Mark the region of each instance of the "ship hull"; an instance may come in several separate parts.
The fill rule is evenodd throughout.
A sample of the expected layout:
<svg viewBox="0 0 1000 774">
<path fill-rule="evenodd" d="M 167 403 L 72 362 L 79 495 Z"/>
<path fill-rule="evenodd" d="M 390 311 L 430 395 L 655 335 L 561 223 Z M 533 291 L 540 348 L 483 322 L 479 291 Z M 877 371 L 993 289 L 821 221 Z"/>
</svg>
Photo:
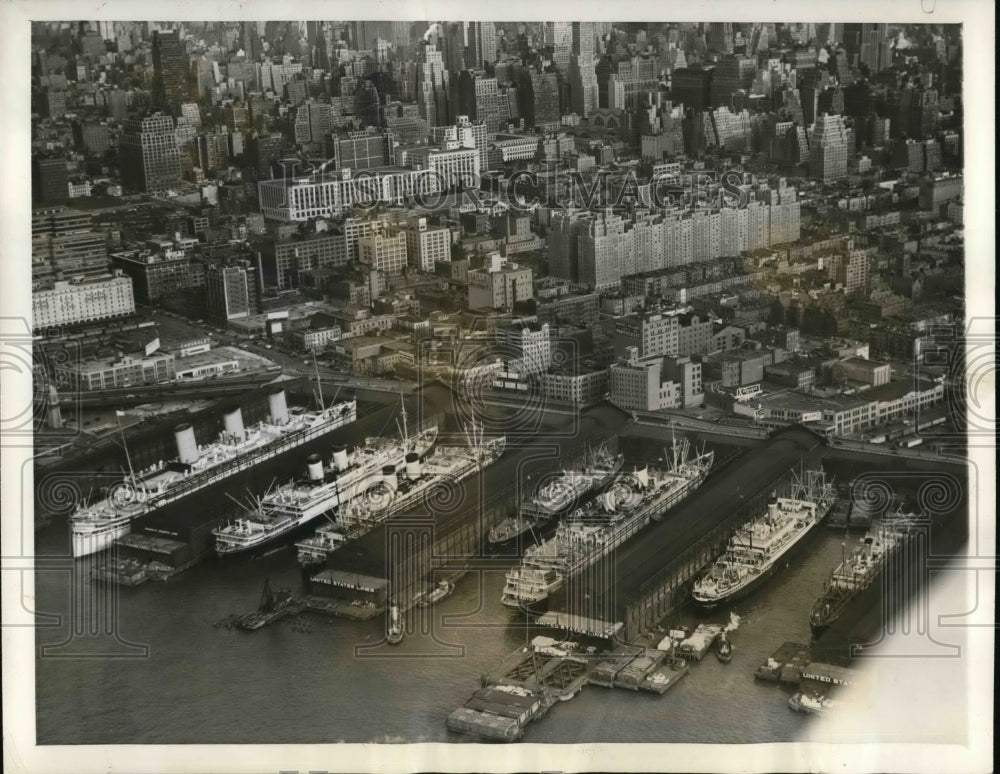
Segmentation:
<svg viewBox="0 0 1000 774">
<path fill-rule="evenodd" d="M 147 496 L 151 498 L 146 505 L 132 514 L 120 524 L 113 524 L 113 537 L 106 538 L 104 530 L 100 527 L 100 535 L 81 529 L 70 519 L 73 553 L 74 557 L 79 558 L 104 550 L 115 540 L 131 533 L 131 520 L 155 513 L 165 506 L 182 500 L 212 485 L 225 481 L 238 473 L 247 471 L 263 463 L 355 421 L 357 415 L 355 403 L 353 408 L 347 409 L 342 416 L 330 419 L 317 426 L 294 431 L 287 437 L 279 437 L 264 445 L 247 452 L 245 456 L 226 461 L 217 466 L 180 480 L 170 489 Z"/>
<path fill-rule="evenodd" d="M 726 594 L 713 598 L 700 598 L 692 594 L 692 598 L 697 609 L 707 612 L 741 601 L 755 592 L 770 579 L 777 570 L 786 566 L 789 560 L 808 543 L 808 537 L 816 533 L 817 528 L 823 521 L 828 511 L 821 516 L 817 518 L 809 528 L 805 530 L 769 565 L 761 572 L 741 586 Z"/>
<path fill-rule="evenodd" d="M 129 534 L 130 530 L 130 523 L 127 521 L 108 527 L 103 526 L 96 531 L 92 532 L 72 531 L 72 550 L 75 558 L 81 558 L 104 551 L 111 547 L 114 541 Z"/>
</svg>

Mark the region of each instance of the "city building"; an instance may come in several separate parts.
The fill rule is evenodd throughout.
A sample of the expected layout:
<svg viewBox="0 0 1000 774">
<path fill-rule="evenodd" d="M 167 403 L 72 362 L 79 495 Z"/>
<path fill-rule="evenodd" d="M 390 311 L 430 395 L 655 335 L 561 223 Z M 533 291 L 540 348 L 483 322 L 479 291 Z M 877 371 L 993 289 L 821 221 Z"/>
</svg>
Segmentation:
<svg viewBox="0 0 1000 774">
<path fill-rule="evenodd" d="M 260 285 L 258 271 L 249 261 L 240 261 L 233 265 L 213 264 L 206 266 L 205 277 L 207 313 L 213 319 L 225 325 L 231 320 L 250 317 L 260 312 Z"/>
<path fill-rule="evenodd" d="M 361 264 L 390 276 L 402 274 L 407 265 L 407 237 L 405 231 L 401 230 L 393 234 L 372 234 L 358 238 L 359 259 Z"/>
<path fill-rule="evenodd" d="M 119 150 L 122 184 L 128 189 L 145 193 L 162 193 L 178 187 L 181 182 L 181 156 L 175 131 L 174 121 L 170 116 L 158 112 L 140 119 L 131 119 L 125 122 L 120 140 Z"/>
<path fill-rule="evenodd" d="M 34 331 L 132 315 L 136 311 L 131 279 L 119 273 L 98 278 L 57 281 L 52 289 L 32 292 L 32 323 Z"/>
<path fill-rule="evenodd" d="M 812 135 L 809 156 L 809 171 L 810 177 L 826 181 L 842 178 L 847 175 L 847 164 L 849 153 L 848 138 L 843 116 L 824 114 L 817 119 Z"/>
<path fill-rule="evenodd" d="M 418 218 L 404 230 L 406 240 L 408 259 L 411 265 L 422 272 L 433 273 L 437 261 L 445 262 L 451 260 L 451 230 L 445 226 L 437 227 L 428 225 L 426 218 Z"/>
<path fill-rule="evenodd" d="M 498 252 L 487 256 L 485 268 L 468 271 L 468 308 L 473 309 L 482 309 L 486 308 L 511 310 L 516 302 L 530 300 L 533 296 L 533 273 L 531 269 L 503 260 Z"/>
</svg>

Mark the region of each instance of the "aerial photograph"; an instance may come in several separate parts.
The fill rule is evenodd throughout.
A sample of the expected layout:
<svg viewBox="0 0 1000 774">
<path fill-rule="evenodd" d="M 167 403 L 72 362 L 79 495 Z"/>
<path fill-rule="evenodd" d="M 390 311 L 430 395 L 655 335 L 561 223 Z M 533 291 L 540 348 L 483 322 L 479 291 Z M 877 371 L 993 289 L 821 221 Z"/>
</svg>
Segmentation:
<svg viewBox="0 0 1000 774">
<path fill-rule="evenodd" d="M 27 482 L 32 528 L 33 705 L 24 707 L 38 746 L 446 744 L 499 756 L 522 743 L 752 745 L 803 741 L 967 745 L 975 717 L 962 624 L 975 602 L 945 595 L 951 569 L 966 567 L 978 511 L 994 513 L 975 489 L 993 475 L 969 463 L 970 425 L 964 205 L 967 113 L 962 24 L 613 21 L 262 21 L 33 20 L 30 24 L 30 232 L 30 371 L 29 464 L 10 476 Z M 927 681 L 899 677 L 918 658 Z"/>
</svg>

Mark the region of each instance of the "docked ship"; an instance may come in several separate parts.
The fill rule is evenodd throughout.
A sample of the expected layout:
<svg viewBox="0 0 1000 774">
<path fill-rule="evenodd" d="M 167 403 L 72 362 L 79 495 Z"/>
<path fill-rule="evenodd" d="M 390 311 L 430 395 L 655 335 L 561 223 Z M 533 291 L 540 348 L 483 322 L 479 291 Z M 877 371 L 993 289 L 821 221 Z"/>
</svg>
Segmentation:
<svg viewBox="0 0 1000 774">
<path fill-rule="evenodd" d="M 860 546 L 833 571 L 822 593 L 812 606 L 809 614 L 811 631 L 814 637 L 821 635 L 845 610 L 849 603 L 877 579 L 887 560 L 908 537 L 910 526 L 915 520 L 914 515 L 898 512 L 881 523 L 872 525 L 871 529 L 860 540 Z"/>
<path fill-rule="evenodd" d="M 279 389 L 268 395 L 269 418 L 249 427 L 244 426 L 241 410 L 237 408 L 225 414 L 223 431 L 214 442 L 199 446 L 191 424 L 181 424 L 174 430 L 178 456 L 168 461 L 161 461 L 145 469 L 133 470 L 126 445 L 125 450 L 129 468 L 128 475 L 101 500 L 80 506 L 70 517 L 73 555 L 78 558 L 99 552 L 109 547 L 114 540 L 129 534 L 132 519 L 153 513 L 163 507 L 315 439 L 356 420 L 357 408 L 355 400 L 341 402 L 314 412 L 288 407 L 284 390 Z"/>
<path fill-rule="evenodd" d="M 437 438 L 437 426 L 432 424 L 410 436 L 407 427 L 404 407 L 399 438 L 381 437 L 369 438 L 349 453 L 344 446 L 334 448 L 331 462 L 325 466 L 319 455 L 313 454 L 306 459 L 307 469 L 304 479 L 291 481 L 269 492 L 241 516 L 214 531 L 216 553 L 222 556 L 250 551 L 277 540 L 348 503 L 381 482 L 390 485 L 398 481 L 397 471 L 419 462 L 432 448 Z"/>
<path fill-rule="evenodd" d="M 613 455 L 604 444 L 585 455 L 582 467 L 562 471 L 559 476 L 541 485 L 535 495 L 521 504 L 516 515 L 505 519 L 490 529 L 487 542 L 491 548 L 496 549 L 513 543 L 523 535 L 544 528 L 556 518 L 569 512 L 587 496 L 598 491 L 609 483 L 620 470 L 624 459 L 622 454 Z"/>
<path fill-rule="evenodd" d="M 691 596 L 702 609 L 711 609 L 744 597 L 756 589 L 782 565 L 781 560 L 813 530 L 827 516 L 835 501 L 835 491 L 833 485 L 827 482 L 822 469 L 807 471 L 804 478 L 795 474 L 790 497 L 771 496 L 764 513 L 742 526 L 730 540 L 725 551 L 714 563 L 707 573 L 695 582 Z"/>
<path fill-rule="evenodd" d="M 714 452 L 692 452 L 687 439 L 681 443 L 673 442 L 671 461 L 655 468 L 645 466 L 626 473 L 619 473 L 605 491 L 571 514 L 558 526 L 553 537 L 527 549 L 521 565 L 508 571 L 501 599 L 505 606 L 535 614 L 542 612 L 547 606 L 549 597 L 564 585 L 567 579 L 606 556 L 652 521 L 660 519 L 666 511 L 679 503 L 702 484 L 714 461 Z"/>
<path fill-rule="evenodd" d="M 305 568 L 324 562 L 329 554 L 348 541 L 360 537 L 392 516 L 419 503 L 428 496 L 433 497 L 434 489 L 444 483 L 456 483 L 494 463 L 502 456 L 506 447 L 506 436 L 483 438 L 480 427 L 473 425 L 472 431 L 467 434 L 467 446 L 437 446 L 421 461 L 415 451 L 408 454 L 402 476 L 390 475 L 372 480 L 371 486 L 340 505 L 335 516 L 309 537 L 296 543 L 298 562 Z"/>
</svg>

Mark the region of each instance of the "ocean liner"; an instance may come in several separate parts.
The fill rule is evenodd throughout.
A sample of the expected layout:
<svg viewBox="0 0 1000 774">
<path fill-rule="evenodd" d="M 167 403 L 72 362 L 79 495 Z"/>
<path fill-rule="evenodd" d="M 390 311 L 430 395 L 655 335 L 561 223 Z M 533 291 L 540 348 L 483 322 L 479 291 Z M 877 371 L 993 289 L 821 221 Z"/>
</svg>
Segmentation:
<svg viewBox="0 0 1000 774">
<path fill-rule="evenodd" d="M 360 496 L 380 482 L 392 485 L 398 482 L 397 471 L 419 462 L 433 446 L 437 437 L 437 426 L 432 424 L 420 430 L 411 436 L 408 432 L 404 407 L 399 438 L 379 437 L 367 439 L 350 453 L 343 447 L 335 448 L 330 464 L 325 467 L 318 454 L 307 457 L 307 471 L 303 480 L 293 481 L 265 494 L 254 507 L 226 525 L 213 530 L 216 552 L 220 555 L 236 554 L 258 548 L 282 537 Z"/>
<path fill-rule="evenodd" d="M 913 514 L 903 514 L 900 510 L 880 523 L 872 525 L 867 534 L 860 539 L 860 546 L 834 570 L 822 593 L 812 606 L 809 614 L 811 631 L 814 637 L 818 637 L 844 612 L 851 600 L 871 585 L 881 572 L 887 560 L 908 537 L 911 526 L 917 519 Z"/>
<path fill-rule="evenodd" d="M 709 609 L 740 599 L 759 587 L 781 564 L 781 560 L 817 526 L 829 512 L 835 502 L 835 490 L 821 469 L 807 471 L 804 479 L 796 474 L 792 487 L 792 497 L 771 497 L 764 513 L 740 528 L 730 541 L 725 551 L 715 562 L 708 572 L 695 582 L 691 596 L 702 609 Z"/>
<path fill-rule="evenodd" d="M 434 488 L 443 485 L 454 484 L 492 464 L 502 456 L 506 447 L 506 436 L 483 438 L 479 427 L 475 426 L 467 436 L 467 446 L 437 446 L 422 460 L 418 459 L 415 451 L 408 454 L 402 477 L 385 477 L 373 480 L 370 487 L 340 505 L 334 518 L 319 528 L 314 535 L 296 543 L 298 562 L 306 568 L 324 561 L 329 554 L 341 545 L 364 534 L 393 515 L 413 506 L 427 496 L 433 497 Z"/>
<path fill-rule="evenodd" d="M 565 470 L 556 478 L 541 485 L 535 495 L 521 504 L 516 515 L 505 519 L 490 529 L 488 536 L 489 546 L 495 549 L 515 542 L 520 536 L 533 531 L 542 529 L 554 519 L 570 511 L 589 495 L 600 490 L 621 470 L 624 455 L 614 455 L 603 445 L 587 454 L 582 467 Z"/>
<path fill-rule="evenodd" d="M 550 595 L 564 585 L 567 579 L 607 555 L 653 520 L 659 520 L 666 511 L 680 502 L 701 485 L 713 464 L 715 452 L 690 453 L 690 445 L 686 439 L 681 443 L 673 442 L 670 462 L 660 467 L 645 466 L 628 473 L 620 473 L 605 491 L 566 518 L 557 528 L 554 537 L 526 550 L 521 566 L 508 571 L 501 599 L 505 606 L 537 614 L 546 608 Z"/>
<path fill-rule="evenodd" d="M 269 418 L 255 425 L 244 428 L 241 410 L 237 408 L 224 415 L 224 430 L 213 443 L 198 446 L 191 424 L 181 424 L 174 430 L 178 456 L 138 471 L 133 470 L 127 447 L 128 475 L 101 500 L 78 507 L 70 518 L 73 555 L 78 558 L 105 550 L 114 540 L 129 534 L 131 521 L 275 457 L 354 421 L 357 416 L 356 401 L 344 401 L 314 412 L 288 407 L 284 390 L 278 389 L 268 396 Z"/>
</svg>

